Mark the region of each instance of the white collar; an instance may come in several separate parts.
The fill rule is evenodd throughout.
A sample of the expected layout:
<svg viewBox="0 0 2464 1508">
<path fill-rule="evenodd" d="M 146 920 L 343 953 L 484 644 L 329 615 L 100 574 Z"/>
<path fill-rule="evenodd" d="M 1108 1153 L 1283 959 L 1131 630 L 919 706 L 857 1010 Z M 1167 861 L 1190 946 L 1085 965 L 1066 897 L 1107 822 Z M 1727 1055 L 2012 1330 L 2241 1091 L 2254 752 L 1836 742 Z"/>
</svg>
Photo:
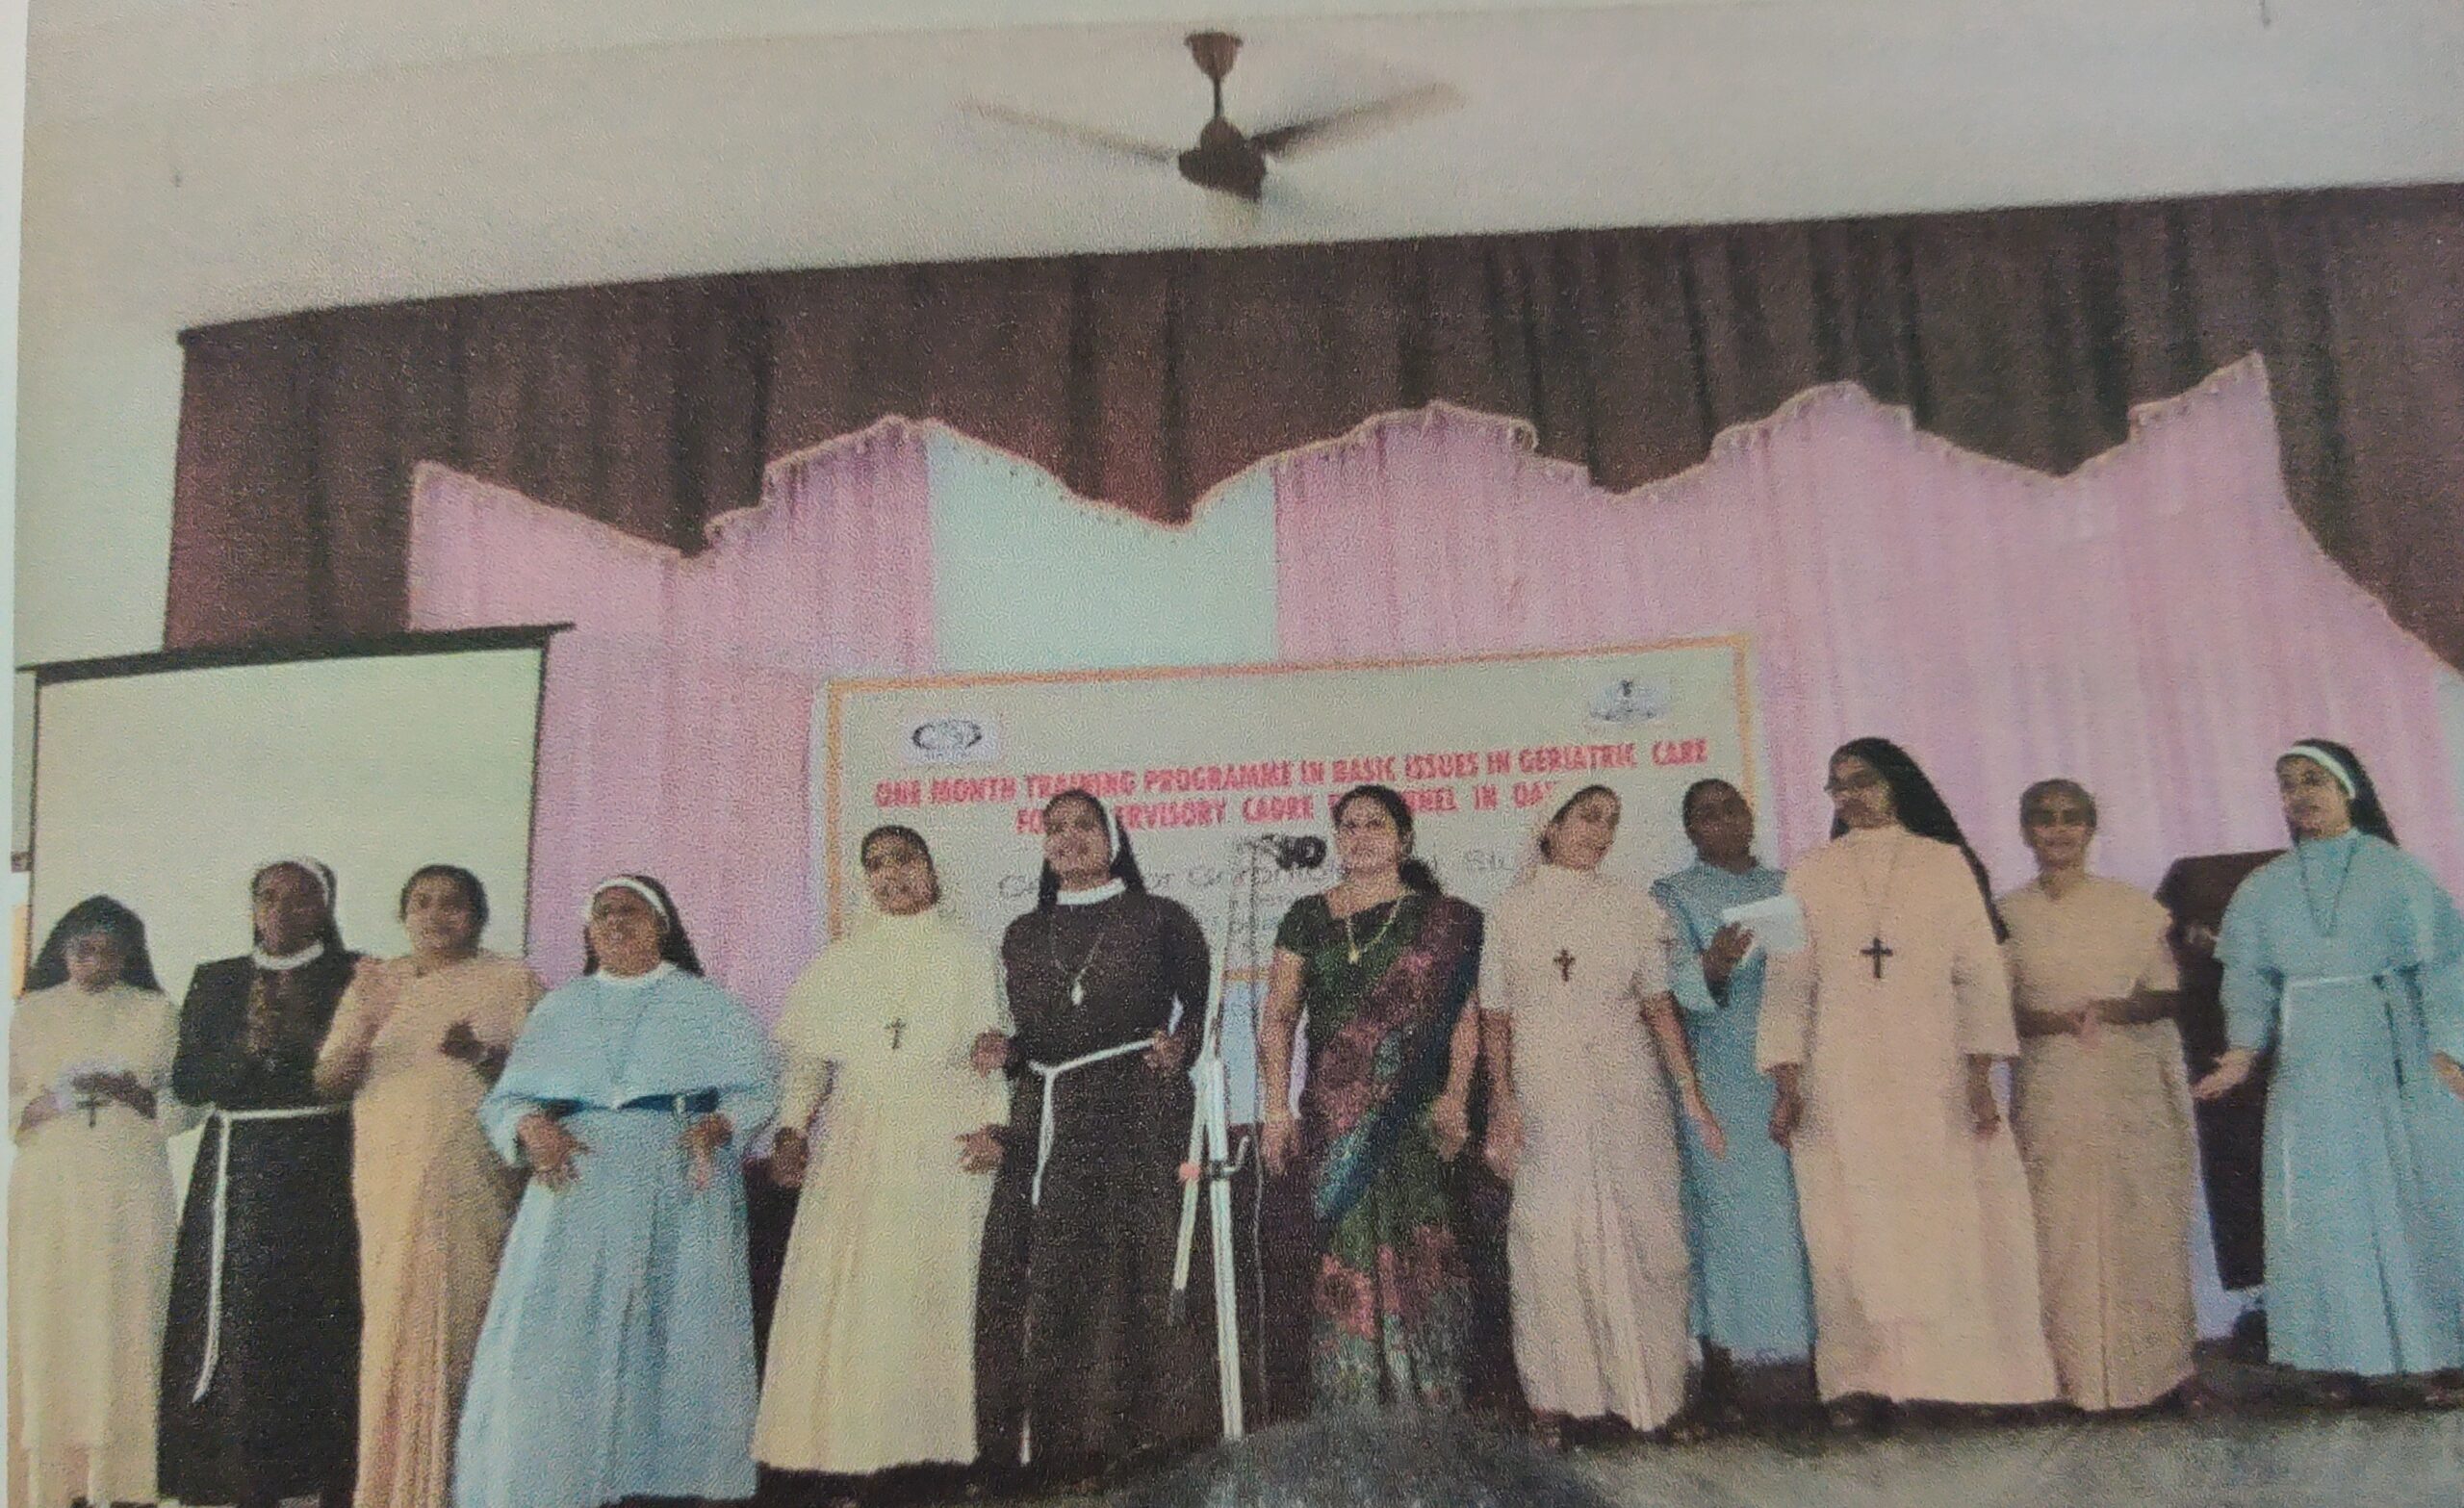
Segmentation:
<svg viewBox="0 0 2464 1508">
<path fill-rule="evenodd" d="M 270 972 L 288 972 L 309 964 L 323 957 L 326 951 L 326 944 L 320 938 L 301 950 L 289 955 L 278 957 L 267 954 L 262 948 L 252 949 L 251 958 L 253 964 L 259 969 Z"/>
<path fill-rule="evenodd" d="M 643 988 L 654 982 L 679 972 L 671 960 L 661 959 L 650 969 L 639 975 L 628 977 L 611 976 L 602 969 L 594 973 L 593 978 L 609 986 L 628 990 Z"/>
<path fill-rule="evenodd" d="M 1115 878 L 1102 884 L 1084 890 L 1059 890 L 1056 895 L 1057 904 L 1065 907 L 1080 907 L 1095 905 L 1126 894 L 1127 888 L 1125 881 Z"/>
</svg>

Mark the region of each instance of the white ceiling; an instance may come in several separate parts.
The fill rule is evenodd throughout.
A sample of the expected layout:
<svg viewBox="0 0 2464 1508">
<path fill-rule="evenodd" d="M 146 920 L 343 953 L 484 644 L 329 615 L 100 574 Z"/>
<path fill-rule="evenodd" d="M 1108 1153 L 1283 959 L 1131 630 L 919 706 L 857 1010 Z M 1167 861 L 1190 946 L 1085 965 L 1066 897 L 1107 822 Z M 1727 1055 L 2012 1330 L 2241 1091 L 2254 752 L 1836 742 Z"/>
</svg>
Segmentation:
<svg viewBox="0 0 2464 1508">
<path fill-rule="evenodd" d="M 1247 0 L 1231 15 L 1175 0 L 33 0 L 24 253 L 28 319 L 52 331 L 29 350 L 29 401 L 67 310 L 152 330 L 315 305 L 716 270 L 1593 225 L 1785 218 L 2345 183 L 2464 179 L 2464 7 L 2451 0 L 1711 0 L 1596 7 L 1494 0 Z M 980 98 L 1183 144 L 1205 115 L 1204 88 L 1179 39 L 1194 24 L 1226 24 L 1250 38 L 1229 87 L 1233 117 L 1255 126 L 1410 82 L 1443 81 L 1462 91 L 1460 109 L 1296 164 L 1275 181 L 1286 196 L 1247 222 L 1165 170 L 1092 156 L 963 117 L 957 102 Z"/>
</svg>

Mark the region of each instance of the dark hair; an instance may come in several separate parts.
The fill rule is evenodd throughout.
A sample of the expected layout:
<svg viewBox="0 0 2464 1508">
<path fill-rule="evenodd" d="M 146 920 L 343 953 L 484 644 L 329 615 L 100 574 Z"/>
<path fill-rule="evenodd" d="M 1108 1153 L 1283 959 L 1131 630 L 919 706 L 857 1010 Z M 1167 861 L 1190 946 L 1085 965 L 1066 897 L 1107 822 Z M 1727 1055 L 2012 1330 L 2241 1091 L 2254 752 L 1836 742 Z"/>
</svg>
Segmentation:
<svg viewBox="0 0 2464 1508">
<path fill-rule="evenodd" d="M 937 862 L 928 844 L 920 832 L 909 826 L 898 824 L 885 824 L 876 827 L 865 833 L 860 842 L 858 857 L 860 869 L 865 866 L 874 844 L 879 840 L 896 838 L 911 843 L 924 859 L 932 878 L 932 903 L 937 905 L 942 897 Z"/>
<path fill-rule="evenodd" d="M 1736 794 L 1743 800 L 1743 794 L 1732 781 L 1720 777 L 1707 777 L 1694 781 L 1686 787 L 1681 800 L 1681 824 L 1690 822 L 1696 802 L 1701 795 L 1714 788 L 1725 788 Z"/>
<path fill-rule="evenodd" d="M 1118 827 L 1102 802 L 1086 790 L 1074 787 L 1054 794 L 1040 809 L 1047 827 L 1054 809 L 1065 802 L 1080 802 L 1091 809 L 1111 839 L 1113 856 L 1109 873 L 1123 883 L 1130 892 L 1143 894 L 1147 888 L 1125 830 Z M 1037 909 L 1049 910 L 1057 907 L 1060 889 L 1060 879 L 1047 860 L 1041 866 L 1039 878 Z"/>
<path fill-rule="evenodd" d="M 641 884 L 654 893 L 665 914 L 660 952 L 661 958 L 686 973 L 702 975 L 704 968 L 684 925 L 681 915 L 667 888 L 656 879 L 646 874 L 629 873 L 610 877 L 593 889 L 592 898 L 617 881 L 626 881 Z M 589 940 L 587 923 L 584 930 L 584 952 L 585 973 L 597 973 L 601 961 Z"/>
<path fill-rule="evenodd" d="M 1499 1435 L 1461 1418 L 1424 1412 L 1400 1412 L 1381 1417 L 1344 1413 L 1285 1424 L 1218 1446 L 1174 1470 L 1126 1491 L 1114 1500 L 1124 1508 L 1611 1508 L 1612 1499 L 1577 1470 L 1525 1442 Z"/>
<path fill-rule="evenodd" d="M 1405 853 L 1399 865 L 1399 878 L 1407 890 L 1426 895 L 1442 894 L 1442 886 L 1430 865 L 1411 854 L 1415 821 L 1409 806 L 1399 793 L 1387 785 L 1372 783 L 1355 786 L 1337 799 L 1330 809 L 1330 820 L 1339 827 L 1345 808 L 1356 800 L 1368 800 L 1379 805 L 1393 821 Z"/>
<path fill-rule="evenodd" d="M 2360 758 L 2348 746 L 2337 741 L 2315 737 L 2298 740 L 2327 754 L 2343 764 L 2356 786 L 2349 803 L 2350 819 L 2354 828 L 2397 847 L 2398 841 L 2370 775 Z M 2288 756 L 2300 757 L 2289 751 L 2277 760 Z"/>
<path fill-rule="evenodd" d="M 1895 743 L 1878 736 L 1853 739 L 1833 752 L 1825 769 L 1844 758 L 1856 758 L 1871 766 L 1890 789 L 1895 814 L 1903 827 L 1915 834 L 1952 845 L 1960 850 L 1974 877 L 1997 941 L 2007 940 L 2009 934 L 1993 900 L 1989 874 L 1942 797 L 1913 758 Z M 1847 831 L 1844 821 L 1835 816 L 1831 834 L 1835 839 Z"/>
<path fill-rule="evenodd" d="M 1553 861 L 1550 851 L 1549 833 L 1568 813 L 1575 805 L 1594 794 L 1606 795 L 1616 804 L 1622 813 L 1622 797 L 1606 784 L 1593 783 L 1584 786 L 1566 799 L 1555 810 L 1540 831 L 1537 842 L 1542 859 Z"/>
<path fill-rule="evenodd" d="M 478 930 L 484 931 L 490 915 L 486 891 L 479 878 L 468 868 L 440 862 L 425 864 L 415 870 L 404 882 L 398 899 L 398 918 L 406 917 L 411 893 L 421 880 L 441 878 L 450 881 L 462 890 L 467 903 L 474 913 Z"/>
<path fill-rule="evenodd" d="M 120 945 L 125 957 L 120 980 L 158 993 L 162 990 L 150 958 L 143 922 L 132 909 L 109 895 L 95 895 L 81 901 L 67 910 L 53 927 L 29 968 L 23 985 L 29 992 L 67 983 L 66 948 L 72 939 L 92 933 L 105 933 Z"/>
<path fill-rule="evenodd" d="M 252 904 L 262 878 L 277 869 L 289 869 L 305 875 L 318 889 L 324 907 L 324 922 L 317 936 L 329 954 L 338 955 L 346 952 L 335 913 L 339 894 L 338 885 L 332 869 L 321 860 L 301 857 L 284 857 L 259 866 L 250 876 L 249 892 Z M 256 938 L 252 919 L 251 937 L 261 945 L 262 939 Z"/>
<path fill-rule="evenodd" d="M 2037 780 L 2026 787 L 2019 800 L 2019 811 L 2023 827 L 2027 824 L 2030 812 L 2041 799 L 2056 795 L 2070 796 L 2085 805 L 2088 825 L 2092 830 L 2099 826 L 2099 812 L 2094 797 L 2082 783 L 2067 778 L 2057 777 Z"/>
</svg>

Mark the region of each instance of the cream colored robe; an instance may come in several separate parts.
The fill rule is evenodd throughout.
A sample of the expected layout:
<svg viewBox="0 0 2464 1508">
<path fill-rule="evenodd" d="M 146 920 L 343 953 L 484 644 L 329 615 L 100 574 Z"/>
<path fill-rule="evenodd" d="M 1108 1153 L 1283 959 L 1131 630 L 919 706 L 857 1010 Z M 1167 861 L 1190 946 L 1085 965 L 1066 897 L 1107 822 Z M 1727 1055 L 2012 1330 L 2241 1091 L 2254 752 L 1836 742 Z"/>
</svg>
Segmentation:
<svg viewBox="0 0 2464 1508">
<path fill-rule="evenodd" d="M 91 994 L 65 983 L 20 999 L 10 1034 L 9 1126 L 13 1137 L 27 1106 L 76 1064 L 126 1068 L 158 1092 L 158 1117 L 149 1120 L 115 1101 L 89 1112 L 74 1102 L 17 1141 L 9 1199 L 9 1395 L 13 1444 L 8 1502 L 35 1508 L 64 1508 L 80 1495 L 97 1504 L 156 1498 L 158 1372 L 176 1216 L 164 1136 L 179 1127 L 180 1111 L 166 1090 L 176 1043 L 176 1010 L 167 997 L 124 984 Z"/>
<path fill-rule="evenodd" d="M 2002 1405 L 2049 1400 L 2057 1387 L 2042 1330 L 2032 1214 L 2015 1144 L 2006 1125 L 1982 1139 L 1970 1130 L 1965 1086 L 1968 1055 L 2015 1056 L 2017 1046 L 2005 969 L 1982 897 L 1958 849 L 1895 829 L 1850 832 L 1792 865 L 1785 888 L 1804 907 L 1810 945 L 1771 960 L 1758 1046 L 1758 1065 L 1802 1064 L 1806 1105 L 1793 1154 L 1815 1297 L 1817 1379 L 1821 1393 Z M 1864 951 L 1877 934 L 1890 951 L 1879 981 Z"/>
<path fill-rule="evenodd" d="M 859 1474 L 909 1463 L 971 1461 L 975 1454 L 973 1340 L 976 1268 L 992 1178 L 962 1170 L 957 1136 L 1006 1121 L 1009 1092 L 1004 1077 L 975 1075 L 968 1061 L 979 1033 L 1007 1030 L 991 949 L 937 911 L 911 917 L 871 916 L 824 954 L 793 985 L 778 1033 L 787 1061 L 780 1125 L 802 1128 L 830 1091 L 789 1242 L 770 1336 L 754 1447 L 757 1460 L 785 1470 Z"/>
<path fill-rule="evenodd" d="M 471 959 L 419 976 L 406 958 L 385 961 L 374 982 L 346 989 L 327 1035 L 325 1054 L 365 1041 L 372 1056 L 353 1103 L 353 1197 L 359 1229 L 362 1317 L 356 1508 L 443 1508 L 451 1501 L 453 1450 L 462 1398 L 521 1183 L 489 1144 L 476 1113 L 489 1084 L 471 1065 L 437 1051 L 449 1025 L 466 1021 L 483 1043 L 509 1049 L 544 987 L 524 959 L 483 952 Z"/>
<path fill-rule="evenodd" d="M 1491 906 L 1482 959 L 1480 1007 L 1513 1018 L 1513 1080 L 1525 1121 L 1525 1139 L 1513 1185 L 1508 1240 L 1513 1351 L 1533 1408 L 1581 1418 L 1614 1415 L 1646 1431 L 1663 1424 L 1683 1406 L 1690 1342 L 1690 1284 L 1674 1095 L 1640 1004 L 1666 992 L 1670 919 L 1646 892 L 1623 881 L 1542 864 Z"/>
<path fill-rule="evenodd" d="M 2070 1035 L 2025 1037 L 2015 1082 L 2013 1123 L 2034 1197 L 2045 1326 L 2065 1399 L 2086 1410 L 2131 1408 L 2157 1401 L 2192 1375 L 2196 1324 L 2190 1269 L 2195 1143 L 2182 1043 L 2173 1021 L 2132 1025 L 2101 1024 L 2092 1046 Z M 2034 883 L 2001 899 L 2015 1002 L 2021 1010 L 2059 1010 L 2087 1000 L 2129 997 L 2135 987 L 2169 992 L 2179 984 L 2166 936 L 2170 918 L 2153 899 L 2119 882 L 2092 878 L 2058 902 Z"/>
</svg>

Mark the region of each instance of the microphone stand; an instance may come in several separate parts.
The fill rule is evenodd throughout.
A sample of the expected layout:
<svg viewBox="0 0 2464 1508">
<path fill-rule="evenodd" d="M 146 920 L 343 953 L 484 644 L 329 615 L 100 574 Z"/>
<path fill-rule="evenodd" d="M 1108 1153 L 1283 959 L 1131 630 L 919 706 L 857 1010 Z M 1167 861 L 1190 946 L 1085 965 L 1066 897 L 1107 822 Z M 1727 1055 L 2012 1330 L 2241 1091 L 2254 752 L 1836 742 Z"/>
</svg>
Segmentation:
<svg viewBox="0 0 2464 1508">
<path fill-rule="evenodd" d="M 1239 1440 L 1245 1433 L 1234 1256 L 1232 1242 L 1232 1179 L 1249 1160 L 1250 1139 L 1232 1145 L 1228 1114 L 1228 1083 L 1222 1049 L 1224 997 L 1236 970 L 1253 982 L 1263 978 L 1259 942 L 1259 906 L 1269 854 L 1253 843 L 1242 845 L 1242 863 L 1229 889 L 1223 960 L 1211 988 L 1194 1073 L 1195 1096 L 1188 1157 L 1180 1172 L 1184 1182 L 1169 1311 L 1175 1324 L 1186 1318 L 1200 1189 L 1207 1198 L 1222 1433 L 1225 1440 Z"/>
</svg>

